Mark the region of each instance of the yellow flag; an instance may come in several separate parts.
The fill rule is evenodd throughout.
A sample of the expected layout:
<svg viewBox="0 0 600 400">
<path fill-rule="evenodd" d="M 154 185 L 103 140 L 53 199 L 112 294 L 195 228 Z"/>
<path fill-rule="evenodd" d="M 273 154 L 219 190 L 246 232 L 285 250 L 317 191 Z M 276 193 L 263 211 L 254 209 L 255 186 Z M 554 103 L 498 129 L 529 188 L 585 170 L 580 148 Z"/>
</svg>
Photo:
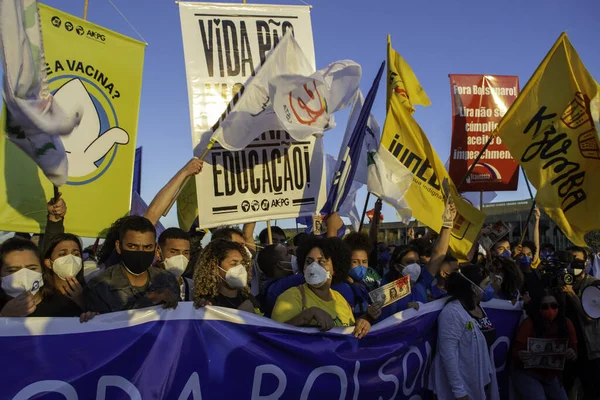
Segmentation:
<svg viewBox="0 0 600 400">
<path fill-rule="evenodd" d="M 193 176 L 190 180 L 189 178 L 177 197 L 177 212 L 179 227 L 186 232 L 189 231 L 194 221 L 198 215 L 198 208 L 196 186 L 196 180 Z"/>
<path fill-rule="evenodd" d="M 145 44 L 47 6 L 39 4 L 46 65 L 50 88 L 54 93 L 54 100 L 64 108 L 80 108 L 83 112 L 82 121 L 72 134 L 61 138 L 66 149 L 69 164 L 68 183 L 59 189 L 69 207 L 65 223 L 65 231 L 85 237 L 97 237 L 118 218 L 127 214 L 130 209 L 136 138 Z M 53 195 L 53 187 L 34 162 L 12 143 L 7 141 L 3 131 L 0 138 L 0 230 L 36 233 L 44 229 L 46 218 L 46 203 Z M 4 115 L 0 126 L 5 127 Z"/>
<path fill-rule="evenodd" d="M 598 140 L 598 118 L 600 91 L 597 83 L 586 69 L 565 33 L 563 32 L 496 129 L 497 133 L 526 173 L 530 181 L 537 188 L 536 201 L 557 224 L 568 238 L 576 245 L 585 246 L 584 233 L 600 228 L 600 148 Z"/>
<path fill-rule="evenodd" d="M 401 103 L 414 114 L 414 105 L 430 106 L 431 102 L 408 63 L 392 48 L 390 35 L 388 35 L 388 42 L 387 46 L 388 56 L 388 72 L 387 99 L 386 106 L 388 110 L 390 106 L 390 100 L 392 96 L 399 98 Z"/>
<path fill-rule="evenodd" d="M 387 148 L 389 152 L 413 173 L 413 181 L 404 198 L 412 212 L 414 217 L 438 233 L 442 226 L 442 217 L 445 206 L 445 199 L 442 183 L 446 177 L 448 180 L 448 189 L 457 209 L 457 214 L 452 231 L 450 246 L 453 255 L 461 262 L 470 261 L 469 253 L 477 239 L 485 218 L 483 213 L 461 198 L 456 189 L 442 163 L 422 130 L 410 113 L 401 103 L 399 98 L 392 97 L 381 140 L 381 146 Z"/>
</svg>

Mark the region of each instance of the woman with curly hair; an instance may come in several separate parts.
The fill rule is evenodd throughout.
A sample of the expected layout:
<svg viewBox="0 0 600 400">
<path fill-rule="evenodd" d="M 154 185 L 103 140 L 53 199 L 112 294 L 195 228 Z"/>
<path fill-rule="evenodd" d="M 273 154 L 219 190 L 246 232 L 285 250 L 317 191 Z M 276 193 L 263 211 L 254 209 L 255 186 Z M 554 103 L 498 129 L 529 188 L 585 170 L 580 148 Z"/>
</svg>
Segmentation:
<svg viewBox="0 0 600 400">
<path fill-rule="evenodd" d="M 351 267 L 351 250 L 341 239 L 335 238 L 320 239 L 313 237 L 299 247 L 297 252 L 299 265 L 303 270 L 306 283 L 302 285 L 289 289 L 278 297 L 272 312 L 272 318 L 277 321 L 296 326 L 317 326 L 323 331 L 328 330 L 335 326 L 355 326 L 354 336 L 360 339 L 369 332 L 371 325 L 365 316 L 355 319 L 351 307 L 341 294 L 332 289 L 332 285 L 338 284 L 347 280 L 349 271 Z"/>
<path fill-rule="evenodd" d="M 253 313 L 259 308 L 259 304 L 249 291 L 248 284 L 251 279 L 252 267 L 251 260 L 243 245 L 235 242 L 218 239 L 210 242 L 201 253 L 194 269 L 194 292 L 196 308 L 211 305 L 241 310 Z"/>
<path fill-rule="evenodd" d="M 495 298 L 511 301 L 514 305 L 519 300 L 520 294 L 520 290 L 524 283 L 524 276 L 517 263 L 513 259 L 499 257 L 495 257 L 492 262 L 490 269 L 492 273 L 492 285 L 494 288 L 496 293 Z"/>
</svg>

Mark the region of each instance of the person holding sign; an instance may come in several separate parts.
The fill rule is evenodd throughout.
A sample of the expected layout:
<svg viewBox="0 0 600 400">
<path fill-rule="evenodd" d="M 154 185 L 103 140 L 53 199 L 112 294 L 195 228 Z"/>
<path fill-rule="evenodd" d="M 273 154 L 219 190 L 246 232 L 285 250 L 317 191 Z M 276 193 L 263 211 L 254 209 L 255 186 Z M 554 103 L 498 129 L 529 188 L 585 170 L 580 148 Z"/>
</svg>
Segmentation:
<svg viewBox="0 0 600 400">
<path fill-rule="evenodd" d="M 251 279 L 252 271 L 251 256 L 242 244 L 233 241 L 217 239 L 210 242 L 200 255 L 194 269 L 194 292 L 195 300 L 194 304 L 196 308 L 212 305 L 254 313 L 259 313 L 259 305 L 256 299 L 250 293 L 248 285 Z"/>
<path fill-rule="evenodd" d="M 491 361 L 489 349 L 495 340 L 495 330 L 480 304 L 481 301 L 489 301 L 494 297 L 494 291 L 490 284 L 490 277 L 481 267 L 471 264 L 450 275 L 447 288 L 450 299 L 441 312 L 438 318 L 437 352 L 434 358 L 429 378 L 429 387 L 440 400 L 469 400 L 478 399 L 499 400 L 499 395 L 495 367 Z"/>
<path fill-rule="evenodd" d="M 562 371 L 544 368 L 539 361 L 544 357 L 560 356 L 563 360 L 573 361 L 577 359 L 577 337 L 573 323 L 565 315 L 564 294 L 548 292 L 542 299 L 538 310 L 530 310 L 529 318 L 525 319 L 518 328 L 512 355 L 515 362 L 515 367 L 512 374 L 512 378 L 515 389 L 521 398 L 534 399 L 544 399 L 566 400 L 567 396 L 565 389 L 561 387 Z M 531 338 L 568 340 L 568 347 L 561 350 L 562 355 L 545 353 L 543 356 L 534 354 L 539 352 L 530 349 L 529 343 Z M 537 363 L 539 367 L 533 367 Z"/>
<path fill-rule="evenodd" d="M 340 238 L 330 238 L 324 239 L 314 238 L 298 248 L 298 262 L 304 266 L 303 270 L 306 283 L 288 290 L 278 297 L 271 316 L 274 320 L 296 326 L 313 326 L 318 327 L 323 331 L 329 330 L 335 326 L 355 326 L 353 335 L 359 339 L 363 337 L 370 331 L 371 323 L 364 317 L 355 319 L 351 307 L 341 294 L 331 288 L 332 284 L 344 282 L 348 277 L 351 264 L 351 252 L 349 248 Z"/>
</svg>

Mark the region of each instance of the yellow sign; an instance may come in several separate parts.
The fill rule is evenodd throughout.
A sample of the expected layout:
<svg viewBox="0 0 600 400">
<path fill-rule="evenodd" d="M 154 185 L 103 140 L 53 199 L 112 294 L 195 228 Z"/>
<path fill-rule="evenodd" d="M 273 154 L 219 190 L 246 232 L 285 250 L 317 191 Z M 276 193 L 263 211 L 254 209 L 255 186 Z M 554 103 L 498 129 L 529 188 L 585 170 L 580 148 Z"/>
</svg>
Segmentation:
<svg viewBox="0 0 600 400">
<path fill-rule="evenodd" d="M 82 121 L 71 134 L 61 138 L 65 147 L 69 164 L 69 182 L 59 189 L 68 205 L 68 214 L 65 220 L 65 231 L 85 237 L 97 237 L 117 219 L 127 214 L 130 209 L 136 138 L 145 44 L 47 6 L 39 4 L 47 74 L 54 100 L 64 109 L 78 109 L 83 111 Z M 3 135 L 0 135 L 0 151 L 3 156 L 0 169 L 0 230 L 35 233 L 43 230 L 46 219 L 46 203 L 53 195 L 53 187 L 33 161 Z"/>
<path fill-rule="evenodd" d="M 388 69 L 387 78 L 387 97 L 386 106 L 388 110 L 390 106 L 390 100 L 392 96 L 399 98 L 401 103 L 413 113 L 415 111 L 413 105 L 430 106 L 431 102 L 408 63 L 392 48 L 390 36 L 388 34 L 387 52 L 388 50 L 388 61 L 387 65 Z"/>
<path fill-rule="evenodd" d="M 584 233 L 600 228 L 600 213 L 597 208 L 600 203 L 600 190 L 597 185 L 600 178 L 600 147 L 598 139 L 598 113 L 600 109 L 600 91 L 597 83 L 586 69 L 565 33 L 559 38 L 498 126 L 497 132 L 513 156 L 523 168 L 529 180 L 537 188 L 536 201 L 557 224 L 568 238 L 576 245 L 585 246 Z"/>
<path fill-rule="evenodd" d="M 442 217 L 445 206 L 445 199 L 442 183 L 444 178 L 448 178 L 450 195 L 453 199 L 457 209 L 457 215 L 455 219 L 450 242 L 450 248 L 454 256 L 460 261 L 470 261 L 469 253 L 477 239 L 485 218 L 483 213 L 461 198 L 439 158 L 429 142 L 425 134 L 411 115 L 409 110 L 402 105 L 399 98 L 392 96 L 380 144 L 413 173 L 413 181 L 404 198 L 411 210 L 414 217 L 438 233 L 442 226 Z"/>
</svg>

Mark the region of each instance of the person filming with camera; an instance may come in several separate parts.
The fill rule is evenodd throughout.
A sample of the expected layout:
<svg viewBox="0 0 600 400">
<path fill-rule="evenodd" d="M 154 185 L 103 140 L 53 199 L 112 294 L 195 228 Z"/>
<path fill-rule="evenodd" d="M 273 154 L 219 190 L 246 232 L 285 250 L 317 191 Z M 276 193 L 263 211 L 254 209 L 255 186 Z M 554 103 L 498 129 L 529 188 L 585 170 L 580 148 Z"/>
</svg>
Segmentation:
<svg viewBox="0 0 600 400">
<path fill-rule="evenodd" d="M 600 399 L 600 382 L 598 372 L 600 368 L 600 320 L 591 320 L 585 312 L 581 302 L 581 296 L 585 288 L 593 284 L 597 279 L 585 273 L 587 254 L 586 250 L 580 247 L 572 247 L 568 249 L 572 258 L 569 262 L 569 271 L 574 275 L 574 281 L 572 285 L 565 285 L 560 289 L 566 294 L 567 306 L 567 317 L 573 321 L 577 335 L 578 343 L 578 361 L 565 371 L 565 387 L 569 392 L 578 377 L 581 382 L 584 394 L 584 400 Z"/>
</svg>

